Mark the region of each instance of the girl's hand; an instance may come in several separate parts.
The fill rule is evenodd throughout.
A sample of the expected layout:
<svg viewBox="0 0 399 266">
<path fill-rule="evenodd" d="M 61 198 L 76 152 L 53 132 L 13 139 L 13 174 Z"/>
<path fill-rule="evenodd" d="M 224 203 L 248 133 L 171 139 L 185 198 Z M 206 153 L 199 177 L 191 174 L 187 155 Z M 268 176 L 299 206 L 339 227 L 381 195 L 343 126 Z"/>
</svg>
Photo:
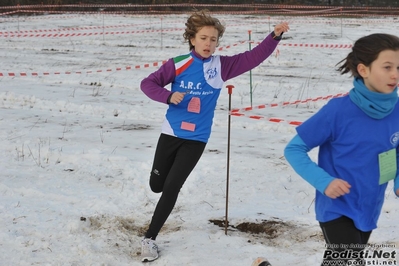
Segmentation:
<svg viewBox="0 0 399 266">
<path fill-rule="evenodd" d="M 289 26 L 287 22 L 282 22 L 284 23 L 277 24 L 274 28 L 274 32 L 275 36 L 279 36 L 283 33 L 288 31 L 289 30 Z"/>
<path fill-rule="evenodd" d="M 347 181 L 340 179 L 336 178 L 338 179 L 335 179 L 329 184 L 324 192 L 326 196 L 331 197 L 329 198 L 335 199 L 350 192 L 350 188 L 351 186 Z"/>
<path fill-rule="evenodd" d="M 396 196 L 398 196 L 399 198 L 399 189 L 397 189 L 396 192 Z"/>
<path fill-rule="evenodd" d="M 176 92 L 174 92 L 171 97 L 170 99 L 170 103 L 177 105 L 178 104 L 182 101 L 186 93 Z"/>
</svg>

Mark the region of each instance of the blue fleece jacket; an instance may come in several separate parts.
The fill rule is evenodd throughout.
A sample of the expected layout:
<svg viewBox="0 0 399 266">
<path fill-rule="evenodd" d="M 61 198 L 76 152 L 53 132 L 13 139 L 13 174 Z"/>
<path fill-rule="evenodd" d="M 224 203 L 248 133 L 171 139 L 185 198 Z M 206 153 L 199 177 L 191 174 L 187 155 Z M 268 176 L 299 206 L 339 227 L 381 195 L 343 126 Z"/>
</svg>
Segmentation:
<svg viewBox="0 0 399 266">
<path fill-rule="evenodd" d="M 377 223 L 382 207 L 387 183 L 379 184 L 380 179 L 379 154 L 394 149 L 396 154 L 396 161 L 398 166 L 399 122 L 398 124 L 399 108 L 397 101 L 397 88 L 392 94 L 381 94 L 373 92 L 367 92 L 367 100 L 362 93 L 366 87 L 361 79 L 354 79 L 354 89 L 349 93 L 358 97 L 347 96 L 340 98 L 332 99 L 314 115 L 297 128 L 297 134 L 286 147 L 284 152 L 287 160 L 299 175 L 316 188 L 316 198 L 315 203 L 316 219 L 321 222 L 326 222 L 344 216 L 351 218 L 359 230 L 370 231 L 377 227 Z M 332 200 L 323 193 L 334 178 L 339 178 L 347 181 L 351 186 L 349 193 Z M 308 155 L 309 150 L 319 147 L 318 163 L 313 162 Z M 375 111 L 380 108 L 370 108 L 373 105 L 385 106 L 380 117 Z M 394 186 L 395 192 L 399 187 L 398 171 L 394 180 Z M 369 115 L 371 109 L 374 115 Z M 390 110 L 385 109 L 390 105 Z"/>
</svg>

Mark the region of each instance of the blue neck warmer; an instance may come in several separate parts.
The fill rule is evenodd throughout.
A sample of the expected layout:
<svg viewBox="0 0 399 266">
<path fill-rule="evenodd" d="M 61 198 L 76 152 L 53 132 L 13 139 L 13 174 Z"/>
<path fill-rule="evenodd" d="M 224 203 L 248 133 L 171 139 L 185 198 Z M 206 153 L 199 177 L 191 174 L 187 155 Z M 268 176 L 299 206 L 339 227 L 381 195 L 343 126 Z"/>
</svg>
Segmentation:
<svg viewBox="0 0 399 266">
<path fill-rule="evenodd" d="M 365 85 L 361 78 L 355 78 L 353 82 L 354 88 L 349 92 L 349 96 L 352 101 L 363 111 L 369 116 L 375 119 L 381 119 L 390 114 L 393 110 L 398 100 L 397 86 L 392 93 L 386 94 L 374 92 L 369 90 Z"/>
</svg>

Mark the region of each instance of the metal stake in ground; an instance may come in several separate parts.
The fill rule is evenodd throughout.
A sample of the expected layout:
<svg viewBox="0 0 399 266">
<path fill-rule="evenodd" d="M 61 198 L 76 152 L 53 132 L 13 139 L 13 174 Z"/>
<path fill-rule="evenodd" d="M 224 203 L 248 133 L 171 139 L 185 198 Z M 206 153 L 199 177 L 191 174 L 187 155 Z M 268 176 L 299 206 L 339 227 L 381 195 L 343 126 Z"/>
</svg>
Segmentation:
<svg viewBox="0 0 399 266">
<path fill-rule="evenodd" d="M 228 133 L 227 152 L 227 171 L 226 190 L 226 203 L 225 222 L 225 235 L 227 235 L 228 219 L 228 205 L 229 187 L 229 175 L 230 155 L 230 132 L 231 116 L 230 111 L 231 113 L 231 97 L 232 91 L 234 87 L 233 85 L 227 85 L 229 97 L 228 119 Z"/>
</svg>

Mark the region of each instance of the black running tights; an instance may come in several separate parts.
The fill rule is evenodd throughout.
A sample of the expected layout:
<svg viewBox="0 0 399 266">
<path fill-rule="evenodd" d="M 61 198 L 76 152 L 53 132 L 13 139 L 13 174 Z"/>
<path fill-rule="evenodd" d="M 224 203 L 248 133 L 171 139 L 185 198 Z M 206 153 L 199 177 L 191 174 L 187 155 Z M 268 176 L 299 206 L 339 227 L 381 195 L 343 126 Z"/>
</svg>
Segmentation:
<svg viewBox="0 0 399 266">
<path fill-rule="evenodd" d="M 153 192 L 158 193 L 163 192 L 156 206 L 149 228 L 144 237 L 155 239 L 169 216 L 176 202 L 181 188 L 199 160 L 205 148 L 206 143 L 202 142 L 182 139 L 171 136 L 162 133 L 159 138 L 154 158 L 152 170 L 150 174 L 150 186 Z"/>
<path fill-rule="evenodd" d="M 357 261 L 355 265 L 365 265 L 364 259 L 360 258 L 350 258 L 344 254 L 351 254 L 351 252 L 357 253 L 362 251 L 368 242 L 370 236 L 372 231 L 365 232 L 361 231 L 355 227 L 353 220 L 345 216 L 341 217 L 328 222 L 320 222 L 320 226 L 322 230 L 326 243 L 326 249 L 323 256 L 323 262 L 321 265 L 347 265 L 349 260 L 353 260 Z M 336 264 L 339 259 L 341 264 Z M 331 261 L 336 261 L 336 263 L 332 264 Z M 330 254 L 334 253 L 334 255 Z"/>
</svg>

